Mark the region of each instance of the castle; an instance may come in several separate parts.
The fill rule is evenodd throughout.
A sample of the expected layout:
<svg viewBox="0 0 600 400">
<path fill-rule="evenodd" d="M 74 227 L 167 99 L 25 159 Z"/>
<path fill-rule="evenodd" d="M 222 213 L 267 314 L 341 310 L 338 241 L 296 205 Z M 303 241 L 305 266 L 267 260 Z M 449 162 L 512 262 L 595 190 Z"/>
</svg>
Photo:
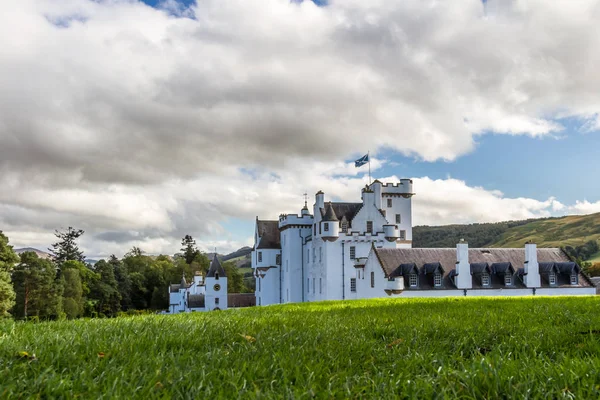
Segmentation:
<svg viewBox="0 0 600 400">
<path fill-rule="evenodd" d="M 412 249 L 412 214 L 413 180 L 402 179 L 397 184 L 383 183 L 377 180 L 362 189 L 362 201 L 357 203 L 325 202 L 325 195 L 322 191 L 316 192 L 312 215 L 305 203 L 299 215 L 283 214 L 276 220 L 256 220 L 252 265 L 256 282 L 256 305 L 296 302 L 386 297 L 484 296 L 489 295 L 578 295 L 595 294 L 595 284 L 559 249 L 537 249 L 536 244 L 526 244 L 524 249 L 469 249 L 468 243 L 458 242 L 456 249 Z"/>
<path fill-rule="evenodd" d="M 174 313 L 196 311 L 224 310 L 228 308 L 227 277 L 224 270 L 215 253 L 205 279 L 200 272 L 196 272 L 192 281 L 188 284 L 183 276 L 180 284 L 171 284 L 169 287 L 169 310 L 166 312 L 172 314 Z"/>
</svg>

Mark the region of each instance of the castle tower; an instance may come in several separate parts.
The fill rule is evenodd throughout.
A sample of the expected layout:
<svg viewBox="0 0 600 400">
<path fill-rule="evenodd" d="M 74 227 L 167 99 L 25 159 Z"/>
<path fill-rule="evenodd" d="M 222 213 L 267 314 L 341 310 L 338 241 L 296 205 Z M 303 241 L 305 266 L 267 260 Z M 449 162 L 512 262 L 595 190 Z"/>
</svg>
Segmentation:
<svg viewBox="0 0 600 400">
<path fill-rule="evenodd" d="M 218 310 L 224 310 L 228 308 L 227 285 L 227 277 L 225 272 L 218 259 L 216 254 L 215 254 L 206 277 L 206 285 L 205 308 L 207 311 Z"/>
</svg>

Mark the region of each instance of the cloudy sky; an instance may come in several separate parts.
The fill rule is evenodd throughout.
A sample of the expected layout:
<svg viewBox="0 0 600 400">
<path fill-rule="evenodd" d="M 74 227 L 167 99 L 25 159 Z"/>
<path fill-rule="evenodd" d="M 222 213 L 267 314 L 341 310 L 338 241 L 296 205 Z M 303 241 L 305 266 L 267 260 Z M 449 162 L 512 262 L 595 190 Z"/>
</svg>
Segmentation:
<svg viewBox="0 0 600 400">
<path fill-rule="evenodd" d="M 175 253 L 184 234 L 193 234 L 202 249 L 227 252 L 250 243 L 255 217 L 270 218 L 301 209 L 305 190 L 312 196 L 321 188 L 331 200 L 358 201 L 367 170 L 353 168 L 352 160 L 371 150 L 373 175 L 385 181 L 405 177 L 415 179 L 414 224 L 436 224 L 482 222 L 600 211 L 600 167 L 597 160 L 600 147 L 600 37 L 597 25 L 600 15 L 599 0 L 401 0 L 334 0 L 313 2 L 282 0 L 146 0 L 18 0 L 0 12 L 0 227 L 17 247 L 31 246 L 44 249 L 53 241 L 53 230 L 71 226 L 86 230 L 81 244 L 90 258 L 123 253 L 136 244 L 149 253 Z"/>
</svg>

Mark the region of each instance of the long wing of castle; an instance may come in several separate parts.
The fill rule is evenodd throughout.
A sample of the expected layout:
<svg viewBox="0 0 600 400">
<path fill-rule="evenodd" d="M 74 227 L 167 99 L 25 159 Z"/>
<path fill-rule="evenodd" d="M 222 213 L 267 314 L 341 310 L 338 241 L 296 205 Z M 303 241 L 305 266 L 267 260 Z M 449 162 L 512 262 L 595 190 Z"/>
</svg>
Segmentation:
<svg viewBox="0 0 600 400">
<path fill-rule="evenodd" d="M 278 220 L 256 220 L 255 243 L 252 255 L 252 265 L 256 282 L 256 305 L 264 305 L 292 302 L 370 298 L 393 296 L 412 297 L 429 297 L 475 295 L 558 295 L 595 294 L 594 283 L 559 249 L 537 249 L 534 243 L 519 249 L 469 249 L 467 243 L 459 243 L 455 249 L 412 249 L 412 212 L 413 182 L 407 178 L 395 184 L 384 184 L 377 180 L 362 189 L 362 201 L 358 203 L 325 202 L 325 193 L 318 191 L 311 215 L 306 203 L 299 215 L 281 215 Z"/>
</svg>

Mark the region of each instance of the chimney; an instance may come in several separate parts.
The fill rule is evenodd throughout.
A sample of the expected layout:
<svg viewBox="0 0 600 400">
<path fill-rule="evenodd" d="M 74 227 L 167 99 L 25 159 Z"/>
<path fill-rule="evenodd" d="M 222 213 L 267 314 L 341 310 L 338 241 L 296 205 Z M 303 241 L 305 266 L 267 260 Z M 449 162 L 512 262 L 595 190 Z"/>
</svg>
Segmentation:
<svg viewBox="0 0 600 400">
<path fill-rule="evenodd" d="M 365 187 L 362 191 L 362 200 L 365 205 L 376 205 L 375 193 L 369 187 Z"/>
<path fill-rule="evenodd" d="M 456 271 L 457 275 L 456 280 L 456 285 L 458 289 L 472 289 L 472 281 L 471 270 L 469 260 L 468 249 L 468 243 L 461 239 L 456 248 L 457 259 L 456 266 Z"/>
<path fill-rule="evenodd" d="M 379 180 L 375 180 L 371 185 L 371 189 L 374 193 L 374 199 L 376 208 L 381 209 L 382 209 L 382 184 Z"/>
<path fill-rule="evenodd" d="M 315 195 L 315 201 L 313 213 L 315 223 L 319 222 L 321 218 L 321 214 L 320 209 L 324 208 L 324 194 L 320 189 Z"/>
<path fill-rule="evenodd" d="M 537 259 L 537 249 L 536 244 L 530 243 L 526 243 L 525 247 L 524 282 L 528 288 L 536 288 L 541 286 L 541 282 L 539 270 L 539 265 Z"/>
</svg>

